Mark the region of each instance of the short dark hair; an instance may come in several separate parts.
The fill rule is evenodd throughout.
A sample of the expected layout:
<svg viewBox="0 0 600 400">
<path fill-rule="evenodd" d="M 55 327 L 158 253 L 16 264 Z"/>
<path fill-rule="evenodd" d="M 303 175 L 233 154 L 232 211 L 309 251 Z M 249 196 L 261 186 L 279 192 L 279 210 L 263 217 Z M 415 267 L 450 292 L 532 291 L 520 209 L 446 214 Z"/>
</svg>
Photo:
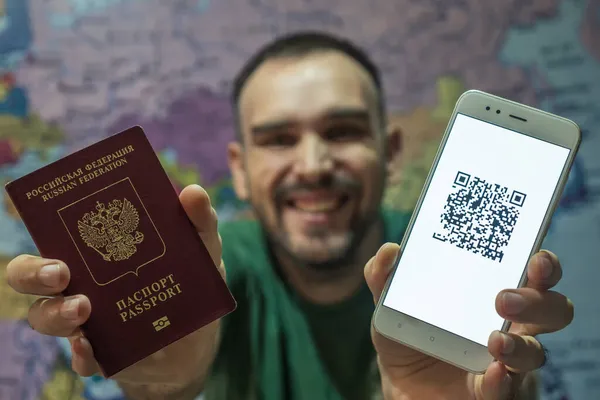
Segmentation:
<svg viewBox="0 0 600 400">
<path fill-rule="evenodd" d="M 386 117 L 385 113 L 384 94 L 379 70 L 364 51 L 350 41 L 328 33 L 313 31 L 301 31 L 281 36 L 258 50 L 243 66 L 234 79 L 231 98 L 238 137 L 241 141 L 242 135 L 239 113 L 239 97 L 247 81 L 254 71 L 260 67 L 266 60 L 277 58 L 304 56 L 314 52 L 331 50 L 338 51 L 350 57 L 365 69 L 374 82 L 377 93 L 378 109 L 383 124 L 385 124 Z"/>
</svg>

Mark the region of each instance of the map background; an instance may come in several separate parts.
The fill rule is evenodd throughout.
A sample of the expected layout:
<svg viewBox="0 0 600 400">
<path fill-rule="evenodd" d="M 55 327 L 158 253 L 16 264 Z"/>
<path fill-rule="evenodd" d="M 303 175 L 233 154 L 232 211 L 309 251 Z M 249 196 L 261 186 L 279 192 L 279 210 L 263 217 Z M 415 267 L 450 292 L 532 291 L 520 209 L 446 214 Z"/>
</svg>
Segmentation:
<svg viewBox="0 0 600 400">
<path fill-rule="evenodd" d="M 600 238 L 600 209 L 598 199 L 600 184 L 600 138 L 597 131 L 600 127 L 600 0 L 505 0 L 501 1 L 333 0 L 318 2 L 307 0 L 45 0 L 4 0 L 0 2 L 0 179 L 4 183 L 42 166 L 84 146 L 136 123 L 143 126 L 176 188 L 195 182 L 207 186 L 222 220 L 248 216 L 243 204 L 237 201 L 230 187 L 224 148 L 234 134 L 228 97 L 230 80 L 242 63 L 261 45 L 279 34 L 306 28 L 321 29 L 346 36 L 366 48 L 384 74 L 391 123 L 401 125 L 407 135 L 405 153 L 385 200 L 389 206 L 409 210 L 415 201 L 457 97 L 467 88 L 484 90 L 575 119 L 582 129 L 585 138 L 560 206 L 544 245 L 558 254 L 566 270 L 560 288 L 576 304 L 576 317 L 571 326 L 560 333 L 541 338 L 552 353 L 551 362 L 542 370 L 544 399 L 592 399 L 600 395 L 600 305 L 595 299 L 600 273 L 595 249 Z M 121 399 L 113 383 L 94 378 L 80 380 L 69 372 L 69 355 L 64 341 L 43 337 L 30 330 L 24 320 L 31 298 L 14 295 L 0 280 L 0 400 L 67 399 Z M 37 252 L 16 212 L 2 191 L 0 198 L 0 275 L 4 275 L 4 265 L 17 254 Z"/>
</svg>

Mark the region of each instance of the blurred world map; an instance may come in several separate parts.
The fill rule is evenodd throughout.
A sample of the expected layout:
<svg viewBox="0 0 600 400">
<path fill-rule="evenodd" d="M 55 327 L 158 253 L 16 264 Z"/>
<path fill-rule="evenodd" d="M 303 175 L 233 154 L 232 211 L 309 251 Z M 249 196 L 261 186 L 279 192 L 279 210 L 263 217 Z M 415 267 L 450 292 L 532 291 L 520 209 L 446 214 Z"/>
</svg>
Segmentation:
<svg viewBox="0 0 600 400">
<path fill-rule="evenodd" d="M 576 319 L 561 333 L 540 337 L 552 356 L 541 372 L 543 399 L 600 399 L 600 303 L 596 298 L 600 279 L 597 250 L 600 239 L 600 13 L 600 0 L 226 0 L 0 0 L 0 180 L 6 183 L 96 141 L 137 124 L 143 126 L 176 188 L 197 182 L 207 187 L 222 220 L 249 216 L 244 204 L 237 201 L 230 185 L 225 151 L 227 142 L 235 137 L 228 94 L 232 77 L 245 60 L 261 45 L 281 34 L 302 29 L 319 29 L 342 35 L 365 47 L 383 71 L 391 123 L 401 125 L 406 133 L 405 155 L 384 201 L 390 206 L 410 211 L 416 200 L 457 97 L 467 89 L 481 89 L 571 118 L 582 127 L 583 144 L 544 246 L 559 254 L 565 272 L 559 288 L 576 304 Z M 38 335 L 24 322 L 32 299 L 11 293 L 4 282 L 5 264 L 19 253 L 36 253 L 35 246 L 3 190 L 0 195 L 0 400 L 115 400 L 123 398 L 114 383 L 97 378 L 80 379 L 70 372 L 68 347 L 64 341 Z"/>
</svg>

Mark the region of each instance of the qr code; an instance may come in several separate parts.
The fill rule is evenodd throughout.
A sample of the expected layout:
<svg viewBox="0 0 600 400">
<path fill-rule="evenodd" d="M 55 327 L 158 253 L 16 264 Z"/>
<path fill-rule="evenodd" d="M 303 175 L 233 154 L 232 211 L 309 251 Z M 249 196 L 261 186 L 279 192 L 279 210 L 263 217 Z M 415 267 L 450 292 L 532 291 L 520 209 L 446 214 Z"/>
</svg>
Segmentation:
<svg viewBox="0 0 600 400">
<path fill-rule="evenodd" d="M 510 239 L 520 214 L 520 209 L 526 200 L 526 194 L 492 183 L 459 171 L 452 185 L 452 190 L 447 199 L 441 218 L 441 232 L 432 234 L 435 239 L 453 244 L 457 247 L 488 258 L 494 261 L 502 262 L 504 250 Z"/>
</svg>

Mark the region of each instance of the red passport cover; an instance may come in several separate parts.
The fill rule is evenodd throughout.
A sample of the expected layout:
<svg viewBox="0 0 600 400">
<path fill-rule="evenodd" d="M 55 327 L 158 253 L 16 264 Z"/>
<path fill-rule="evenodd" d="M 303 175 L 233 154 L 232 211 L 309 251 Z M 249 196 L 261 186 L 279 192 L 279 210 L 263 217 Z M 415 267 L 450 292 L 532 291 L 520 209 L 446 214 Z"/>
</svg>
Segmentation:
<svg viewBox="0 0 600 400">
<path fill-rule="evenodd" d="M 81 329 L 94 349 L 95 356 L 106 376 L 110 376 L 234 310 L 236 303 L 182 206 L 176 193 L 141 127 L 137 126 L 105 139 L 7 184 L 6 189 L 42 256 L 64 261 L 70 267 L 71 281 L 63 295 L 86 294 L 92 306 L 91 316 Z"/>
</svg>

